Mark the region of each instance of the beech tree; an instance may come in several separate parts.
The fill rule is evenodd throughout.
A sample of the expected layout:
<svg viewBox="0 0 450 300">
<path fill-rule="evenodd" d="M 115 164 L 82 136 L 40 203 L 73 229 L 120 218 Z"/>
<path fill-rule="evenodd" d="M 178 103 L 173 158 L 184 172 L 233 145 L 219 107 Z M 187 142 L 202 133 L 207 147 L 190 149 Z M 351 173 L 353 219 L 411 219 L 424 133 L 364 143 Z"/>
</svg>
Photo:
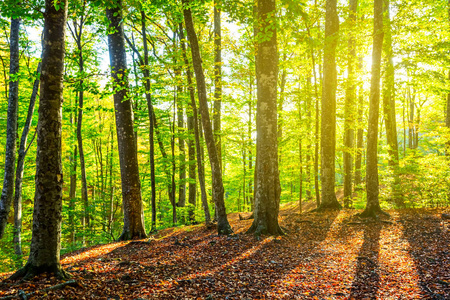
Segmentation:
<svg viewBox="0 0 450 300">
<path fill-rule="evenodd" d="M 321 112 L 321 174 L 322 196 L 320 205 L 317 210 L 332 209 L 339 209 L 342 207 L 337 200 L 335 192 L 335 163 L 336 141 L 336 96 L 337 80 L 335 54 L 338 40 L 339 24 L 339 19 L 337 13 L 337 0 L 327 0 L 326 5 L 325 38 L 323 68 L 323 82 Z"/>
<path fill-rule="evenodd" d="M 183 0 L 183 11 L 187 34 L 191 47 L 191 51 L 194 70 L 196 77 L 197 87 L 200 109 L 201 119 L 211 167 L 212 177 L 213 196 L 216 209 L 216 213 L 218 225 L 217 224 L 219 234 L 229 234 L 233 232 L 227 218 L 224 200 L 224 191 L 221 168 L 217 150 L 213 134 L 207 101 L 206 85 L 205 81 L 197 36 L 194 27 L 189 0 Z"/>
<path fill-rule="evenodd" d="M 121 175 L 124 218 L 123 231 L 118 240 L 127 240 L 146 237 L 143 214 L 143 206 L 141 196 L 141 187 L 140 183 L 136 144 L 133 128 L 133 113 L 130 99 L 128 99 L 128 88 L 126 56 L 122 17 L 122 0 L 107 3 L 106 15 L 110 23 L 109 26 L 108 42 L 112 75 L 115 85 L 114 102 L 116 121 L 116 125 Z"/>
<path fill-rule="evenodd" d="M 393 55 L 392 42 L 391 25 L 389 9 L 390 7 L 390 0 L 383 0 L 383 26 L 384 30 L 383 49 L 384 56 L 383 57 L 384 62 L 383 63 L 384 70 L 382 94 L 384 118 L 386 131 L 386 138 L 389 148 L 388 152 L 389 156 L 389 164 L 394 178 L 392 186 L 393 197 L 396 204 L 400 206 L 404 204 L 401 198 L 399 171 L 399 161 L 397 136 L 395 96 L 395 89 Z"/>
<path fill-rule="evenodd" d="M 358 0 L 349 0 L 349 14 L 348 19 L 349 23 L 348 56 L 347 71 L 348 69 L 345 102 L 344 147 L 344 153 L 343 157 L 344 169 L 344 206 L 348 208 L 351 206 L 353 188 L 352 190 L 353 170 L 353 157 L 352 153 L 354 145 L 354 135 L 355 115 L 356 93 L 355 76 L 356 54 L 355 38 L 354 36 L 356 29 L 356 15 L 358 4 Z"/>
<path fill-rule="evenodd" d="M 284 234 L 278 223 L 278 215 L 281 189 L 280 185 L 278 165 L 277 116 L 277 91 L 278 69 L 277 31 L 276 26 L 276 0 L 257 0 L 258 14 L 258 25 L 256 60 L 257 94 L 257 110 L 256 119 L 257 141 L 255 179 L 255 196 L 253 213 L 254 220 L 248 232 L 256 234 L 254 235 L 269 234 L 275 235 Z"/>
<path fill-rule="evenodd" d="M 43 46 L 39 115 L 37 131 L 37 147 L 34 208 L 33 217 L 32 237 L 29 256 L 26 265 L 11 276 L 11 280 L 23 277 L 27 279 L 44 272 L 54 273 L 58 278 L 67 278 L 68 274 L 61 268 L 60 261 L 63 179 L 61 155 L 62 112 L 63 94 L 63 81 L 65 46 L 65 30 L 67 14 L 67 1 L 63 0 L 58 1 L 46 0 L 45 4 Z"/>
<path fill-rule="evenodd" d="M 14 184 L 15 168 L 16 150 L 18 109 L 19 89 L 19 81 L 17 77 L 19 70 L 19 33 L 21 21 L 21 18 L 14 16 L 11 19 L 10 42 L 10 62 L 9 75 L 10 79 L 9 84 L 8 110 L 7 115 L 7 132 L 5 158 L 5 169 L 3 183 L 3 187 L 0 200 L 0 238 L 2 238 L 4 233 L 7 220 L 14 194 Z"/>
<path fill-rule="evenodd" d="M 382 212 L 378 198 L 379 194 L 378 171 L 378 124 L 379 114 L 381 59 L 384 32 L 383 27 L 383 0 L 374 0 L 374 18 L 373 37 L 372 68 L 370 93 L 369 102 L 369 118 L 367 138 L 367 149 L 366 178 L 367 202 L 364 212 L 360 216 L 367 217 L 373 217 Z"/>
</svg>

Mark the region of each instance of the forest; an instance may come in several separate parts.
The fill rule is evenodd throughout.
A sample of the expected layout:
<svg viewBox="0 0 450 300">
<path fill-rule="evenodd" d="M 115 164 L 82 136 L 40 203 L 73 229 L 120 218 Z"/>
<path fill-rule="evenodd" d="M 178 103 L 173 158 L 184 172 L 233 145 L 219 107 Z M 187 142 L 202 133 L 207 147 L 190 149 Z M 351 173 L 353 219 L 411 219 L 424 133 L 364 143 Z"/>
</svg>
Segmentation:
<svg viewBox="0 0 450 300">
<path fill-rule="evenodd" d="M 449 249 L 450 199 L 450 0 L 64 0 L 5 0 L 0 2 L 0 167 L 2 174 L 0 213 L 0 299 L 65 298 L 88 298 L 123 299 L 386 299 L 400 295 L 407 299 L 447 299 L 450 295 Z"/>
</svg>

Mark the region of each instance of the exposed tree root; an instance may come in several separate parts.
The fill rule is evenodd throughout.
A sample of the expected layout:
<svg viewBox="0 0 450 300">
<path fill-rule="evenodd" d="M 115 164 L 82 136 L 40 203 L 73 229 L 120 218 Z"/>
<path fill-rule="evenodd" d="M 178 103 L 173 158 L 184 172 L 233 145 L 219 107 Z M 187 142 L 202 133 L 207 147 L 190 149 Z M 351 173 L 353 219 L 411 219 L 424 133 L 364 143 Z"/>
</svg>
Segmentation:
<svg viewBox="0 0 450 300">
<path fill-rule="evenodd" d="M 385 212 L 379 207 L 373 207 L 371 208 L 367 208 L 361 213 L 357 214 L 358 217 L 363 218 L 370 218 L 378 220 L 381 216 L 386 217 L 390 217 L 390 215 L 386 212 Z"/>
<path fill-rule="evenodd" d="M 342 206 L 337 200 L 330 203 L 326 203 L 326 204 L 321 203 L 319 207 L 311 211 L 312 212 L 320 212 L 341 210 Z"/>
<path fill-rule="evenodd" d="M 136 232 L 133 234 L 129 231 L 128 230 L 126 231 L 124 230 L 120 237 L 119 237 L 117 241 L 124 241 L 136 239 L 143 239 L 147 238 L 147 235 L 144 233 L 146 232 Z"/>
<path fill-rule="evenodd" d="M 218 232 L 219 235 L 229 235 L 234 233 L 234 232 L 228 222 L 227 220 L 227 222 L 219 223 L 217 224 Z"/>
<path fill-rule="evenodd" d="M 70 278 L 70 274 L 65 271 L 65 270 L 61 268 L 60 264 L 47 265 L 39 266 L 35 266 L 29 263 L 28 262 L 25 266 L 17 271 L 9 277 L 9 280 L 13 280 L 22 279 L 22 281 L 26 281 L 40 274 L 45 273 L 51 273 L 55 275 L 55 277 L 61 280 L 66 280 Z"/>
<path fill-rule="evenodd" d="M 270 231 L 265 224 L 261 224 L 261 223 L 257 225 L 254 221 L 253 223 L 249 229 L 247 230 L 246 234 L 253 234 L 258 238 L 262 235 L 275 235 L 273 236 L 285 235 L 285 234 L 281 227 L 277 224 L 274 229 L 272 227 Z"/>
</svg>

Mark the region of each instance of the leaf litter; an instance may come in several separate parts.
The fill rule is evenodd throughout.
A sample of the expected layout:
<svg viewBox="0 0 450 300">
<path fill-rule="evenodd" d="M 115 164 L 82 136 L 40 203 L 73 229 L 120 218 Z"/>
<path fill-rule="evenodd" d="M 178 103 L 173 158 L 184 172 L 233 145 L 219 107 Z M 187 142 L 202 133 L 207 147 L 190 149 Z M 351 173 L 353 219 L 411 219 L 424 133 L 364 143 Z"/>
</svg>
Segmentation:
<svg viewBox="0 0 450 300">
<path fill-rule="evenodd" d="M 61 289 L 41 291 L 59 283 L 57 279 L 48 275 L 41 275 L 28 282 L 11 282 L 7 280 L 9 274 L 0 274 L 0 297 L 35 292 L 29 299 L 258 299 L 450 299 L 450 267 L 449 230 L 444 227 L 440 216 L 446 209 L 390 210 L 390 219 L 371 221 L 361 220 L 355 217 L 355 210 L 344 210 L 337 212 L 299 214 L 297 206 L 289 205 L 280 210 L 280 223 L 286 232 L 285 236 L 273 237 L 265 236 L 258 240 L 254 236 L 245 234 L 253 220 L 239 220 L 238 214 L 229 214 L 229 220 L 236 234 L 229 236 L 218 236 L 214 230 L 200 225 L 166 229 L 146 240 L 114 243 L 96 246 L 65 255 L 60 263 L 71 274 L 77 285 L 68 285 Z"/>
</svg>

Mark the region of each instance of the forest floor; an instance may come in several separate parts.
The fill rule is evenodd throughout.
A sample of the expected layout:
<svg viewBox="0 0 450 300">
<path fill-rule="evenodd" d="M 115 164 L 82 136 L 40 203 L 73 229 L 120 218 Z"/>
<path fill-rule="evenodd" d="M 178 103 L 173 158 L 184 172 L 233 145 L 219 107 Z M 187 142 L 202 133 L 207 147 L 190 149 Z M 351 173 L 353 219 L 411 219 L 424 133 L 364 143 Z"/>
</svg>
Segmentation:
<svg viewBox="0 0 450 300">
<path fill-rule="evenodd" d="M 369 222 L 356 218 L 354 209 L 331 213 L 308 213 L 300 215 L 296 204 L 284 205 L 280 212 L 280 223 L 288 234 L 280 237 L 262 237 L 258 240 L 252 235 L 244 234 L 253 220 L 239 220 L 238 214 L 229 214 L 229 220 L 236 234 L 231 236 L 218 236 L 214 230 L 200 225 L 167 229 L 147 240 L 114 243 L 96 246 L 65 255 L 62 260 L 62 265 L 72 276 L 74 283 L 55 290 L 45 290 L 60 283 L 53 277 L 42 275 L 28 282 L 19 283 L 7 281 L 8 274 L 0 274 L 0 297 L 35 292 L 28 299 L 158 299 L 450 299 L 450 268 L 449 229 L 443 227 L 440 216 L 450 209 L 389 210 L 390 218 Z"/>
</svg>

